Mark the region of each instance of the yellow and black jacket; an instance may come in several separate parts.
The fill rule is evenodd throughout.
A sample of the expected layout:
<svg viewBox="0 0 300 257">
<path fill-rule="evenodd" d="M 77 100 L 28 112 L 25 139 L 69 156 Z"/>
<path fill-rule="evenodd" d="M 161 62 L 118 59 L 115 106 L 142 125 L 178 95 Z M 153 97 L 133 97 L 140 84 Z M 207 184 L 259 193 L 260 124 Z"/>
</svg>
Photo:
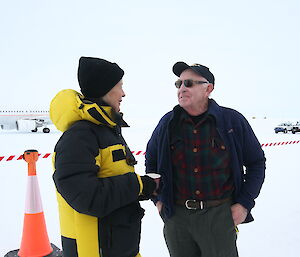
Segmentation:
<svg viewBox="0 0 300 257">
<path fill-rule="evenodd" d="M 128 257 L 139 256 L 139 247 L 141 222 L 144 212 L 137 199 L 142 190 L 142 184 L 141 179 L 134 171 L 135 160 L 121 135 L 120 123 L 117 119 L 118 114 L 114 113 L 110 106 L 104 106 L 85 100 L 82 95 L 70 88 L 59 92 L 53 99 L 50 106 L 50 118 L 58 129 L 64 132 L 55 147 L 54 160 L 54 172 L 53 177 L 57 191 L 63 250 L 65 257 Z"/>
</svg>

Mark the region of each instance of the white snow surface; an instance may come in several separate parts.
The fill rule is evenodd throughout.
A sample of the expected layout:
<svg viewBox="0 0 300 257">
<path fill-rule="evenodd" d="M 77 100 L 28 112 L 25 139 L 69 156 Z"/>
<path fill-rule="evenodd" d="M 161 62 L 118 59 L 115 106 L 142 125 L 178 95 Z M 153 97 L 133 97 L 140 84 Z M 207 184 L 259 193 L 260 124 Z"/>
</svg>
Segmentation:
<svg viewBox="0 0 300 257">
<path fill-rule="evenodd" d="M 298 188 L 300 176 L 299 163 L 295 162 L 299 157 L 300 143 L 263 147 L 267 160 L 266 178 L 260 195 L 256 201 L 256 205 L 252 212 L 256 221 L 251 223 L 239 225 L 238 244 L 240 257 L 294 257 L 299 256 L 298 242 L 300 241 L 299 225 L 298 220 L 300 216 L 300 205 Z M 0 163 L 0 189 L 1 201 L 0 224 L 0 257 L 11 251 L 19 248 L 22 235 L 26 188 L 27 184 L 27 165 L 25 161 L 19 160 L 6 161 L 3 159 Z M 61 133 L 53 129 L 48 135 L 41 132 L 33 133 L 22 133 L 15 131 L 0 131 L 0 156 L 21 155 L 25 150 L 35 149 L 42 153 L 51 153 Z M 58 215 L 54 184 L 52 180 L 52 162 L 51 157 L 45 159 L 39 158 L 37 165 L 37 171 L 43 207 L 50 241 L 61 248 Z M 162 233 L 163 223 L 151 201 L 141 203 L 146 211 L 142 226 L 142 236 L 140 250 L 143 257 L 149 257 L 158 256 L 162 257 L 169 256 Z M 249 121 L 261 144 L 300 140 L 300 133 L 292 134 L 275 134 L 273 129 L 281 120 L 259 118 L 253 119 L 250 116 Z M 125 128 L 122 133 L 133 151 L 145 151 L 145 147 L 155 125 L 154 123 L 150 126 L 140 125 L 140 127 Z M 144 175 L 144 156 L 140 155 L 136 157 L 138 161 L 135 172 Z"/>
</svg>

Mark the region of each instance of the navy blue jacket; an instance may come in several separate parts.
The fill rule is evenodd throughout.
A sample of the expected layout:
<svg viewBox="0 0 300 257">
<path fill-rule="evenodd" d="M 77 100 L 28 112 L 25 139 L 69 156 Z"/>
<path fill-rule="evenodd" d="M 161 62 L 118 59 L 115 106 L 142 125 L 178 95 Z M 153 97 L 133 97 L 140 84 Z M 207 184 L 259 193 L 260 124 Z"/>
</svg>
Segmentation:
<svg viewBox="0 0 300 257">
<path fill-rule="evenodd" d="M 245 222 L 254 221 L 250 212 L 255 204 L 255 199 L 259 195 L 265 176 L 265 156 L 260 144 L 247 120 L 238 112 L 232 109 L 220 106 L 213 100 L 209 98 L 208 110 L 208 114 L 214 116 L 216 121 L 216 128 L 230 153 L 231 160 L 230 163 L 233 175 L 235 190 L 233 196 L 234 203 L 239 203 L 245 207 L 248 211 L 248 215 Z M 160 193 L 155 201 L 161 201 L 163 204 L 162 216 L 168 218 L 172 216 L 174 211 L 174 194 L 172 165 L 171 158 L 169 138 L 169 134 L 170 123 L 174 117 L 174 110 L 164 115 L 159 122 L 152 135 L 147 145 L 146 156 L 146 172 L 156 172 L 161 174 L 161 184 Z"/>
</svg>

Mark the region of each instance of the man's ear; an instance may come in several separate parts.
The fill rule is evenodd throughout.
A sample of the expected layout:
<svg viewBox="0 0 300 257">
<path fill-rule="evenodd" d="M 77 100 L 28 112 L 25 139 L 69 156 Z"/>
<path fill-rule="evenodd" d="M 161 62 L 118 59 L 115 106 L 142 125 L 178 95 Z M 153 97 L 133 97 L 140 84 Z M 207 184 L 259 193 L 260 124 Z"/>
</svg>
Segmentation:
<svg viewBox="0 0 300 257">
<path fill-rule="evenodd" d="M 210 93 L 214 90 L 214 84 L 210 83 L 209 83 L 207 87 L 207 92 Z"/>
</svg>

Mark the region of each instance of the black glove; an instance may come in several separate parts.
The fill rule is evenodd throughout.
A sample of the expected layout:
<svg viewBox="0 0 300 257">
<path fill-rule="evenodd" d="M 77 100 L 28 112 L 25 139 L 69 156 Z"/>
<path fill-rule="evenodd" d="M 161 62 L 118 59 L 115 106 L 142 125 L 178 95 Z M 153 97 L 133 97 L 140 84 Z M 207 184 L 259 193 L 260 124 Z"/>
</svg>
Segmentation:
<svg viewBox="0 0 300 257">
<path fill-rule="evenodd" d="M 141 176 L 141 178 L 143 185 L 143 189 L 141 194 L 138 199 L 139 200 L 149 200 L 153 194 L 156 188 L 156 184 L 155 180 L 146 175 L 145 176 Z"/>
</svg>

